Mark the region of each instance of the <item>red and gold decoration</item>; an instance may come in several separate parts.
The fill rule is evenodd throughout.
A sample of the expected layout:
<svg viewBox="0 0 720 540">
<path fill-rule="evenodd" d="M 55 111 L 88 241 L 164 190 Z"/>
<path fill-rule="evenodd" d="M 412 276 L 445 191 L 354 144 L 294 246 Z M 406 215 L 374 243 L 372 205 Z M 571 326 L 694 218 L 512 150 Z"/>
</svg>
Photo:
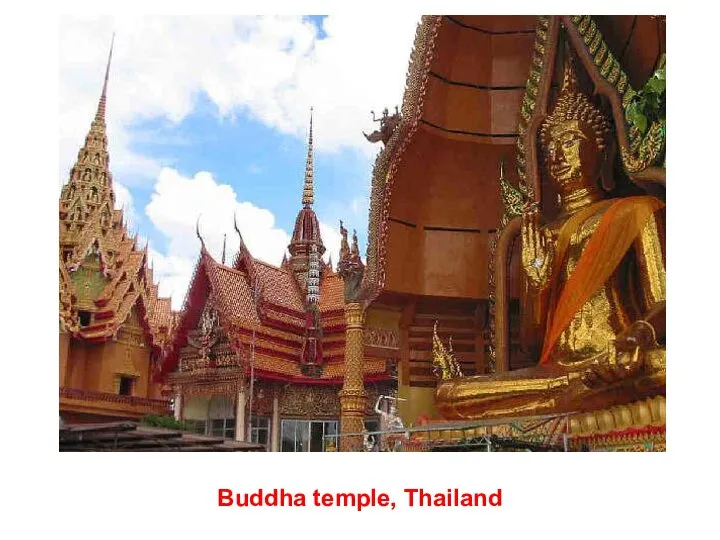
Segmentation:
<svg viewBox="0 0 720 540">
<path fill-rule="evenodd" d="M 632 449 L 664 449 L 664 417 L 640 414 L 665 395 L 665 348 L 664 117 L 650 117 L 646 130 L 628 118 L 641 86 L 660 68 L 664 82 L 664 32 L 656 19 L 642 16 L 426 16 L 418 27 L 401 112 L 373 170 L 367 263 L 359 293 L 368 326 L 382 326 L 398 334 L 398 395 L 408 400 L 401 408 L 406 426 L 425 418 L 432 422 L 506 420 L 520 417 L 558 415 L 568 418 L 570 447 L 599 449 L 611 440 L 633 441 Z M 630 38 L 640 46 L 632 52 L 623 48 Z"/>
<path fill-rule="evenodd" d="M 147 414 L 168 414 L 170 403 L 162 398 L 162 384 L 152 381 L 153 374 L 158 370 L 163 349 L 173 329 L 174 321 L 169 298 L 160 298 L 148 260 L 147 246 L 141 248 L 127 230 L 122 210 L 116 210 L 112 175 L 110 171 L 105 118 L 112 46 L 97 111 L 67 182 L 62 189 L 59 204 L 59 255 L 60 415 L 73 422 L 131 419 L 138 419 Z"/>
</svg>

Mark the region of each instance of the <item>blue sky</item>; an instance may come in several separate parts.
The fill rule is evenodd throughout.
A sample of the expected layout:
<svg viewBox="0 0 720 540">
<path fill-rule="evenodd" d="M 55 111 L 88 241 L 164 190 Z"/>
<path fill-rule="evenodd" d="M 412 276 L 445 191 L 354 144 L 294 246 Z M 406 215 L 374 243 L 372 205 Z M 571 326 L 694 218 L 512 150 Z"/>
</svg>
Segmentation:
<svg viewBox="0 0 720 540">
<path fill-rule="evenodd" d="M 143 155 L 152 156 L 186 176 L 190 176 L 198 171 L 212 171 L 217 182 L 232 186 L 240 199 L 249 201 L 272 212 L 277 220 L 277 225 L 289 232 L 293 228 L 295 218 L 299 210 L 307 155 L 307 140 L 281 134 L 258 121 L 249 118 L 241 112 L 234 118 L 220 118 L 214 105 L 204 96 L 199 96 L 195 111 L 178 124 L 155 120 L 142 122 L 132 128 L 136 141 L 130 148 Z M 352 201 L 367 198 L 372 162 L 371 157 L 350 149 L 345 148 L 332 152 L 314 152 L 315 187 L 315 211 L 333 225 L 341 218 L 357 227 L 361 244 L 365 244 L 367 208 L 365 199 L 354 209 Z M 136 229 L 149 238 L 159 250 L 166 247 L 167 239 L 156 231 L 146 214 L 138 212 L 135 221 Z M 149 203 L 154 188 L 139 182 L 131 190 L 135 207 L 141 209 Z M 314 140 L 323 136 L 315 128 Z"/>
<path fill-rule="evenodd" d="M 111 166 L 119 205 L 127 208 L 131 230 L 148 239 L 155 274 L 163 294 L 172 294 L 174 306 L 179 308 L 200 247 L 194 233 L 196 218 L 201 215 L 201 230 L 211 252 L 219 257 L 223 235 L 227 234 L 230 253 L 238 246 L 231 223 L 235 212 L 245 240 L 254 256 L 278 265 L 281 260 L 299 210 L 305 167 L 310 106 L 314 107 L 315 208 L 326 245 L 336 261 L 339 244 L 338 220 L 342 218 L 349 229 L 356 228 L 363 254 L 366 246 L 371 167 L 380 146 L 368 143 L 361 134 L 375 129 L 369 112 L 401 104 L 408 61 L 418 17 L 384 22 L 368 15 L 324 17 L 142 17 L 62 18 L 60 28 L 60 184 L 65 181 L 97 106 L 111 34 L 116 33 L 108 94 L 107 118 Z M 368 41 L 369 24 L 386 39 Z"/>
</svg>

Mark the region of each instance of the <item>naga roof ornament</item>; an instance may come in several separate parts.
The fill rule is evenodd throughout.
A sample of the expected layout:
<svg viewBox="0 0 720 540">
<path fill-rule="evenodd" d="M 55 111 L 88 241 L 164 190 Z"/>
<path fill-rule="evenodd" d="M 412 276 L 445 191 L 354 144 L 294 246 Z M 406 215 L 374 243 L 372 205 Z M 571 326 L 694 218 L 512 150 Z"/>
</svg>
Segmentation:
<svg viewBox="0 0 720 540">
<path fill-rule="evenodd" d="M 196 223 L 196 235 L 198 239 L 199 239 L 201 243 L 201 247 L 202 251 L 206 251 L 206 247 L 203 239 L 200 232 L 199 226 L 201 215 L 198 215 L 198 217 Z"/>
</svg>

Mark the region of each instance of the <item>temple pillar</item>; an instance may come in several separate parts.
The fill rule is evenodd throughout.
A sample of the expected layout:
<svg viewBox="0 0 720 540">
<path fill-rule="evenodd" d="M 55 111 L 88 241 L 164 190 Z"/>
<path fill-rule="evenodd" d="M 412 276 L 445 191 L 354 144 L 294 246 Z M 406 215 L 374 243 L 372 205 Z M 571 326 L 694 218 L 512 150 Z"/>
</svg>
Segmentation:
<svg viewBox="0 0 720 540">
<path fill-rule="evenodd" d="M 246 389 L 243 387 L 237 394 L 236 404 L 235 425 L 235 440 L 241 442 L 246 440 L 246 423 L 245 419 L 246 413 Z"/>
<path fill-rule="evenodd" d="M 272 412 L 271 435 L 271 446 L 270 450 L 273 452 L 280 452 L 280 431 L 281 427 L 279 405 L 279 397 L 276 389 L 273 396 Z"/>
<path fill-rule="evenodd" d="M 364 311 L 359 302 L 346 303 L 345 309 L 346 329 L 345 360 L 345 369 L 343 387 L 339 394 L 341 409 L 340 427 L 341 434 L 354 433 L 362 433 L 364 429 L 364 419 L 367 400 L 367 394 L 364 389 L 363 376 L 364 342 L 364 333 L 363 329 Z M 340 437 L 340 451 L 363 451 L 363 437 L 359 435 L 350 437 Z"/>
<path fill-rule="evenodd" d="M 183 399 L 182 394 L 180 390 L 177 390 L 174 397 L 173 409 L 174 417 L 176 421 L 182 421 L 183 415 L 182 416 Z"/>
<path fill-rule="evenodd" d="M 61 331 L 59 335 L 59 352 L 60 356 L 59 379 L 59 386 L 63 387 L 67 386 L 67 378 L 68 361 L 70 346 L 71 336 L 69 332 Z"/>
</svg>

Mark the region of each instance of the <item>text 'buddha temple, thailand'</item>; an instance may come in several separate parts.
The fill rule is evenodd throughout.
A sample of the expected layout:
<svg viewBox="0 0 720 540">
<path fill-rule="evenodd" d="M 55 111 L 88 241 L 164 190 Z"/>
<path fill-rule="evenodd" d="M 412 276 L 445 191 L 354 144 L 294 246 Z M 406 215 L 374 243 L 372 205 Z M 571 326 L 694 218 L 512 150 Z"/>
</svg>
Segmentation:
<svg viewBox="0 0 720 540">
<path fill-rule="evenodd" d="M 337 267 L 327 262 L 314 205 L 313 129 L 311 112 L 304 182 L 297 179 L 300 206 L 287 255 L 279 268 L 252 257 L 236 224 L 241 247 L 231 260 L 216 260 L 206 249 L 198 221 L 199 258 L 181 311 L 174 313 L 154 282 L 146 251 L 128 234 L 121 211 L 115 209 L 105 130 L 107 72 L 96 116 L 60 199 L 60 411 L 63 421 L 81 423 L 173 416 L 178 427 L 195 433 L 262 444 L 271 451 L 609 450 L 618 451 L 665 450 L 665 18 L 658 16 L 424 16 L 419 24 L 410 59 L 402 105 L 379 119 L 379 129 L 365 138 L 382 146 L 373 168 L 366 258 L 340 222 L 342 241 Z"/>
</svg>

